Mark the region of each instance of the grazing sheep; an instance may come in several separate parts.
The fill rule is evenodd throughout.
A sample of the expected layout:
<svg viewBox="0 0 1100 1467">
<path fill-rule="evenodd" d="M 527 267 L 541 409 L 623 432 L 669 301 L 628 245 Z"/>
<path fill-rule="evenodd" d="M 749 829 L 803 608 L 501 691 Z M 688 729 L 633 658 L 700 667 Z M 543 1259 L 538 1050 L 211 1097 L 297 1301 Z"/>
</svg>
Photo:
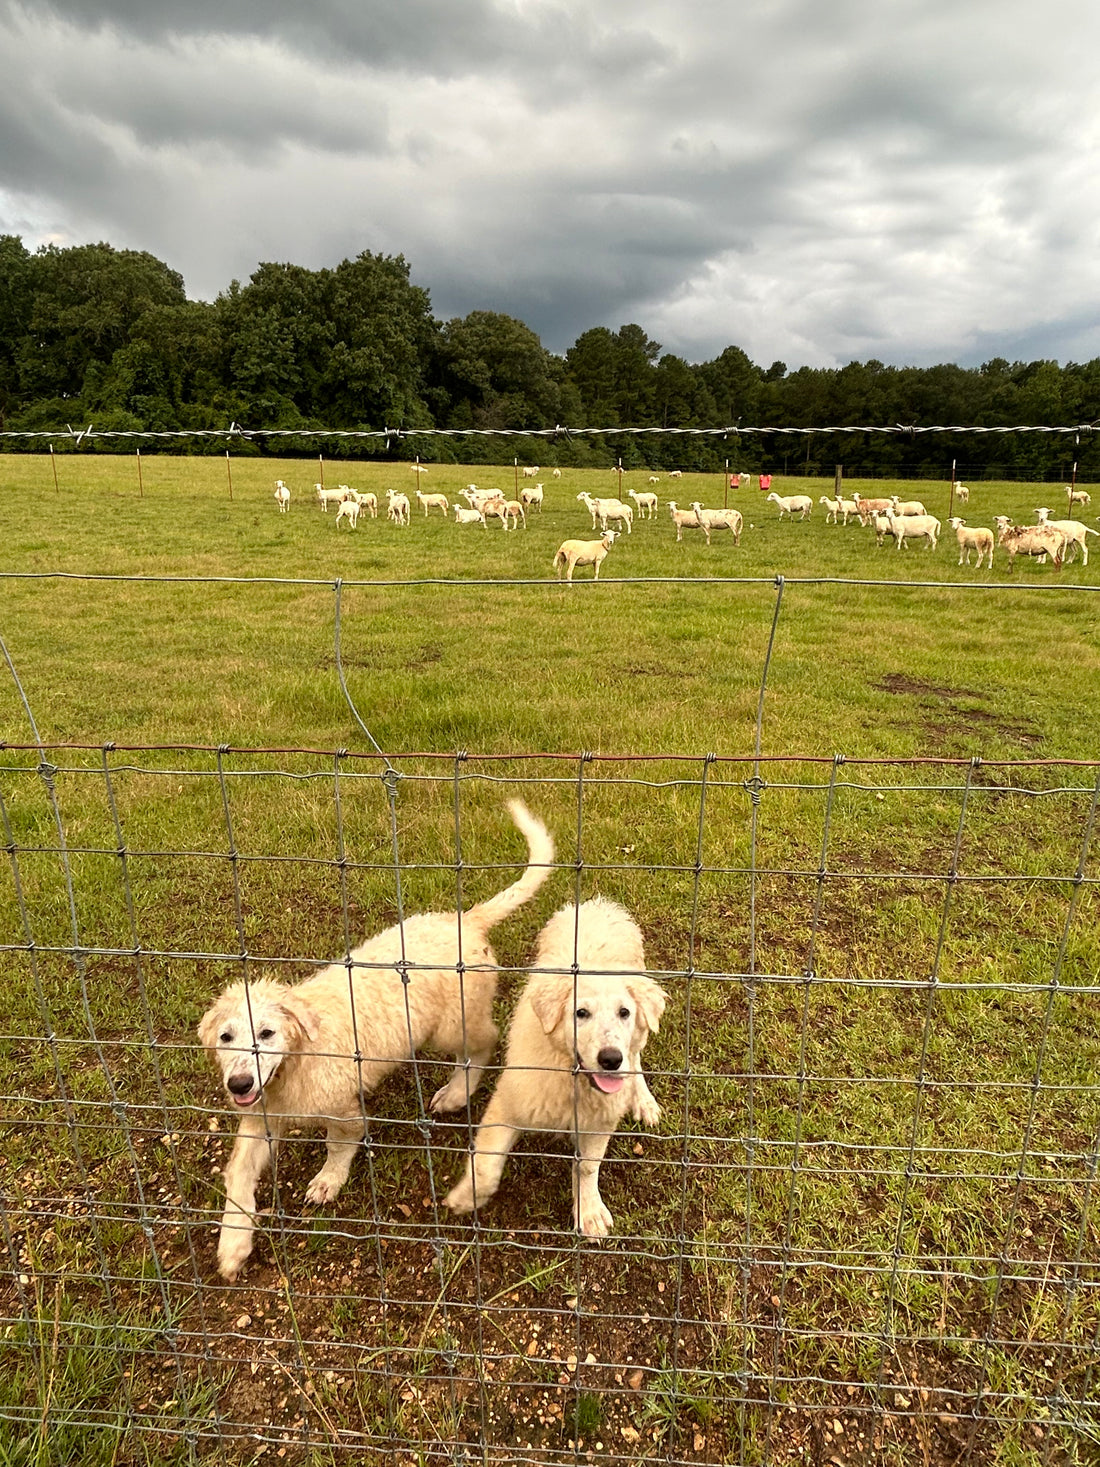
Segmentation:
<svg viewBox="0 0 1100 1467">
<path fill-rule="evenodd" d="M 593 530 L 599 518 L 601 530 L 606 531 L 609 520 L 625 522 L 628 534 L 632 532 L 633 508 L 616 498 L 594 498 L 583 491 L 576 496 L 578 500 L 584 503 L 592 515 Z"/>
<path fill-rule="evenodd" d="M 561 468 L 555 467 L 552 471 L 552 477 L 556 479 L 560 479 L 562 475 Z"/>
<path fill-rule="evenodd" d="M 326 489 L 318 482 L 315 487 L 321 510 L 326 513 L 329 502 L 338 504 L 344 500 L 346 486 L 340 486 L 334 489 Z"/>
<path fill-rule="evenodd" d="M 424 474 L 429 471 L 425 465 L 419 463 L 415 463 L 409 466 L 412 471 L 418 474 Z"/>
<path fill-rule="evenodd" d="M 995 522 L 998 527 L 998 545 L 1005 550 L 1008 557 L 1010 570 L 1014 568 L 1015 556 L 1019 554 L 1037 557 L 1042 564 L 1049 554 L 1055 566 L 1060 568 L 1064 560 L 1066 537 L 1062 532 L 1049 525 L 1027 526 L 1012 526 L 1007 516 L 997 516 Z"/>
<path fill-rule="evenodd" d="M 649 491 L 637 491 L 630 489 L 627 494 L 634 500 L 639 512 L 639 518 L 653 518 L 658 506 L 658 497 L 656 493 Z"/>
<path fill-rule="evenodd" d="M 780 509 L 779 518 L 782 519 L 784 513 L 793 518 L 794 512 L 800 512 L 800 520 L 804 520 L 808 514 L 812 514 L 813 501 L 809 495 L 797 495 L 782 497 L 770 491 L 765 502 L 774 501 Z"/>
<path fill-rule="evenodd" d="M 683 538 L 683 528 L 696 528 L 702 530 L 709 547 L 710 541 L 710 526 L 702 521 L 694 509 L 679 510 L 675 501 L 669 501 L 668 506 L 672 520 L 677 530 L 677 542 L 681 542 Z"/>
<path fill-rule="evenodd" d="M 411 518 L 411 510 L 410 503 L 406 495 L 392 490 L 387 490 L 388 510 L 388 518 L 400 526 L 408 526 Z"/>
<path fill-rule="evenodd" d="M 606 557 L 616 538 L 616 531 L 606 530 L 602 537 L 596 541 L 566 540 L 559 548 L 555 556 L 553 564 L 558 573 L 559 584 L 562 578 L 562 568 L 566 569 L 566 578 L 571 584 L 575 567 L 590 564 L 594 565 L 594 580 L 598 581 L 600 564 Z"/>
<path fill-rule="evenodd" d="M 540 514 L 542 513 L 543 503 L 543 486 L 540 482 L 532 486 L 525 486 L 521 489 L 520 500 L 525 507 L 537 507 Z"/>
<path fill-rule="evenodd" d="M 352 498 L 343 500 L 337 508 L 336 521 L 337 530 L 341 521 L 346 519 L 349 524 L 349 528 L 353 530 L 357 528 L 357 522 L 360 511 L 360 507 L 356 499 Z"/>
<path fill-rule="evenodd" d="M 954 496 L 958 499 L 960 503 L 969 503 L 970 491 L 969 487 L 956 480 L 953 485 Z"/>
<path fill-rule="evenodd" d="M 536 478 L 537 474 L 539 471 L 539 466 L 530 466 L 522 468 L 522 476 L 525 478 Z"/>
<path fill-rule="evenodd" d="M 448 498 L 442 493 L 425 494 L 418 489 L 415 494 L 418 502 L 423 509 L 424 515 L 427 518 L 431 507 L 439 507 L 445 520 L 450 508 Z"/>
<path fill-rule="evenodd" d="M 965 520 L 953 515 L 948 522 L 951 528 L 955 531 L 960 551 L 958 564 L 963 565 L 965 552 L 965 564 L 970 565 L 970 554 L 975 548 L 978 552 L 977 568 L 981 569 L 984 556 L 988 556 L 987 568 L 992 569 L 995 538 L 992 530 L 984 527 L 967 528 Z"/>
<path fill-rule="evenodd" d="M 290 493 L 289 489 L 282 480 L 277 480 L 274 494 L 278 507 L 280 513 L 287 513 L 290 500 Z"/>
<path fill-rule="evenodd" d="M 901 502 L 897 496 L 892 496 L 890 503 L 894 514 L 902 516 L 927 516 L 927 511 L 922 502 L 916 500 Z"/>
<path fill-rule="evenodd" d="M 1034 511 L 1039 517 L 1040 525 L 1048 524 L 1063 533 L 1066 539 L 1067 563 L 1071 563 L 1076 557 L 1076 549 L 1080 547 L 1083 567 L 1088 565 L 1087 535 L 1099 533 L 1079 521 L 1070 519 L 1062 520 L 1049 520 L 1050 510 L 1044 507 Z M 1067 553 L 1072 550 L 1075 553 L 1071 556 Z"/>
<path fill-rule="evenodd" d="M 484 513 L 478 508 L 467 508 L 456 504 L 451 507 L 456 517 L 456 525 L 479 523 L 487 530 L 487 525 Z"/>
<path fill-rule="evenodd" d="M 709 531 L 727 527 L 732 533 L 735 544 L 739 546 L 743 525 L 743 516 L 737 508 L 705 509 L 697 502 L 693 502 L 692 508 L 699 522 L 700 526 L 708 531 L 707 542 L 709 546 Z"/>
<path fill-rule="evenodd" d="M 648 482 L 652 484 L 656 484 L 660 483 L 660 477 L 655 475 L 650 475 Z"/>
<path fill-rule="evenodd" d="M 682 471 L 678 470 L 669 471 L 669 477 L 673 479 L 678 479 L 682 478 Z"/>
<path fill-rule="evenodd" d="M 1091 503 L 1091 496 L 1087 491 L 1074 489 L 1067 484 L 1066 489 L 1068 495 L 1070 508 L 1075 504 L 1088 505 Z"/>
<path fill-rule="evenodd" d="M 889 525 L 889 533 L 895 537 L 896 549 L 900 551 L 904 543 L 906 550 L 908 539 L 926 539 L 926 549 L 936 550 L 941 527 L 940 521 L 932 515 L 900 515 L 891 511 L 886 514 Z"/>
</svg>

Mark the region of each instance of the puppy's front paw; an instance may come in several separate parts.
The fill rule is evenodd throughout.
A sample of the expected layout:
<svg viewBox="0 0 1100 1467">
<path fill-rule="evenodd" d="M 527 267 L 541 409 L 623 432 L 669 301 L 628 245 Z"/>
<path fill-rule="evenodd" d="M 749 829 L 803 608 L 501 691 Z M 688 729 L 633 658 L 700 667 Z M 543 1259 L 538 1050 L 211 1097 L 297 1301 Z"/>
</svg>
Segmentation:
<svg viewBox="0 0 1100 1467">
<path fill-rule="evenodd" d="M 446 1196 L 444 1200 L 445 1205 L 454 1212 L 461 1214 L 472 1212 L 474 1208 L 474 1197 L 471 1177 L 467 1176 L 454 1186 Z"/>
<path fill-rule="evenodd" d="M 576 1224 L 580 1232 L 589 1237 L 602 1237 L 609 1234 L 613 1225 L 613 1216 L 598 1196 L 595 1202 L 585 1206 Z"/>
<path fill-rule="evenodd" d="M 218 1251 L 218 1271 L 222 1278 L 230 1283 L 235 1281 L 252 1250 L 252 1234 L 251 1225 L 223 1225 L 219 1236 Z"/>
<path fill-rule="evenodd" d="M 651 1129 L 657 1128 L 662 1114 L 661 1108 L 651 1095 L 637 1099 L 632 1112 L 633 1118 Z"/>
<path fill-rule="evenodd" d="M 326 1176 L 324 1169 L 311 1180 L 304 1197 L 307 1203 L 318 1206 L 327 1204 L 336 1198 L 341 1188 L 342 1183 Z"/>
</svg>

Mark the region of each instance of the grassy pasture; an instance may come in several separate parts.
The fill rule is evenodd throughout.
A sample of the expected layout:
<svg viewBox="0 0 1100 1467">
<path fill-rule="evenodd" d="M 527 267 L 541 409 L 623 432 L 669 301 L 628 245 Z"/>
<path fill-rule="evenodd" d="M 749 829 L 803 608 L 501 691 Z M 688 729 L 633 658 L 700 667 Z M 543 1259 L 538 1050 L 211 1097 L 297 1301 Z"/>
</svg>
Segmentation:
<svg viewBox="0 0 1100 1467">
<path fill-rule="evenodd" d="M 514 535 L 414 515 L 408 531 L 365 518 L 350 534 L 311 500 L 316 464 L 251 460 L 215 459 L 143 458 L 140 494 L 136 459 L 73 455 L 45 458 L 0 457 L 4 641 L 43 740 L 63 744 L 42 774 L 14 679 L 0 692 L 4 1029 L 1 1044 L 7 1367 L 0 1381 L 1 1462 L 186 1460 L 190 1451 L 236 1462 L 277 1453 L 325 1462 L 345 1447 L 399 1462 L 436 1459 L 447 1441 L 485 1442 L 489 1460 L 749 1461 L 1095 1461 L 1095 1166 L 1100 1129 L 1096 808 L 1099 566 L 960 568 L 949 532 L 936 552 L 882 550 L 860 528 L 781 522 L 753 488 L 729 493 L 746 517 L 744 540 L 675 538 L 663 500 L 723 502 L 719 478 L 661 482 L 662 513 L 616 543 L 600 577 L 559 590 L 549 564 L 561 539 L 592 535 L 577 493 L 615 490 L 607 471 L 543 472 L 547 506 Z M 213 992 L 244 969 L 297 975 L 405 911 L 455 902 L 457 835 L 465 904 L 510 880 L 518 844 L 500 805 L 519 791 L 555 830 L 563 870 L 499 935 L 503 1021 L 540 922 L 575 891 L 613 895 L 636 911 L 672 1003 L 646 1058 L 665 1116 L 657 1136 L 628 1125 L 610 1148 L 603 1188 L 617 1231 L 601 1248 L 573 1242 L 561 1143 L 524 1141 L 478 1229 L 443 1217 L 436 1201 L 461 1166 L 467 1123 L 422 1125 L 417 1089 L 431 1094 L 440 1067 L 388 1083 L 348 1187 L 321 1219 L 300 1203 L 318 1159 L 313 1136 L 287 1146 L 263 1240 L 241 1285 L 215 1283 L 211 1229 L 230 1122 L 191 1036 Z M 973 485 L 968 522 L 1028 521 L 1052 486 Z M 325 483 L 415 490 L 409 467 L 325 464 Z M 452 497 L 468 481 L 514 490 L 508 472 L 431 466 L 422 486 Z M 341 664 L 355 708 L 397 770 L 393 798 L 339 684 L 334 628 L 339 605 Z M 946 518 L 947 485 L 872 485 L 864 492 L 915 496 Z M 790 479 L 777 492 L 831 493 L 827 481 Z M 751 760 L 768 645 L 759 771 Z M 276 512 L 274 478 L 292 487 L 290 514 Z"/>
</svg>

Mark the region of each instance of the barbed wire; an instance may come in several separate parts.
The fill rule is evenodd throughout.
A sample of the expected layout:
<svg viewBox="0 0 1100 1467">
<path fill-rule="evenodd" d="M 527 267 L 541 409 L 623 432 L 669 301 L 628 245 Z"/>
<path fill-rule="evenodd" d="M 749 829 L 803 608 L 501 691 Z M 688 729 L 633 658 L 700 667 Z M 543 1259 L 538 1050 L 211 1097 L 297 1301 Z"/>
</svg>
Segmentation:
<svg viewBox="0 0 1100 1467">
<path fill-rule="evenodd" d="M 1049 434 L 1079 438 L 1093 433 L 1100 425 L 1100 420 L 1061 425 L 903 424 L 880 424 L 795 426 L 730 424 L 705 427 L 627 426 L 622 427 L 557 425 L 545 428 L 438 428 L 434 427 L 330 428 L 245 428 L 234 423 L 225 428 L 155 430 L 137 429 L 95 429 L 94 424 L 78 430 L 67 424 L 63 428 L 0 431 L 0 440 L 71 441 L 76 447 L 99 440 L 161 440 L 204 439 L 231 442 L 289 439 L 344 439 L 398 442 L 420 438 L 474 439 L 481 438 L 538 439 L 552 441 L 582 438 L 658 436 L 726 439 L 745 436 L 884 435 L 888 436 Z"/>
</svg>

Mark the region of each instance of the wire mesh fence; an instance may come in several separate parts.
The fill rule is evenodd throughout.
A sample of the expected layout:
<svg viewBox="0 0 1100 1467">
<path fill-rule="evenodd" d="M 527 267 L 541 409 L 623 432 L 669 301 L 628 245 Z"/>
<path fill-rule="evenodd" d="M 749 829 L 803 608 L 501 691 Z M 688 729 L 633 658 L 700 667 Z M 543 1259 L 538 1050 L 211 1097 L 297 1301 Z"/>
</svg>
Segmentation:
<svg viewBox="0 0 1100 1467">
<path fill-rule="evenodd" d="M 0 1213 L 5 1253 L 0 1417 L 9 1460 L 367 1460 L 413 1462 L 1055 1461 L 1096 1451 L 1098 1420 L 1095 1178 L 1100 1140 L 1096 830 L 1100 761 L 764 756 L 760 738 L 772 640 L 761 663 L 755 747 L 740 755 L 449 752 L 42 742 L 25 699 L 31 738 L 5 744 L 0 762 L 4 1143 Z M 195 1034 L 201 1016 L 228 985 L 290 984 L 335 961 L 354 1005 L 357 942 L 424 911 L 468 911 L 517 879 L 525 855 L 503 807 L 516 795 L 548 826 L 557 847 L 544 887 L 495 930 L 501 1028 L 514 1008 L 550 912 L 601 893 L 633 912 L 645 935 L 644 973 L 669 995 L 643 1064 L 662 1117 L 625 1115 L 610 1142 L 599 1185 L 614 1228 L 603 1240 L 575 1230 L 570 1179 L 582 1136 L 524 1131 L 510 1153 L 499 1192 L 470 1218 L 447 1207 L 505 1062 L 498 1048 L 472 1101 L 440 1116 L 430 1101 L 455 1064 L 420 1049 L 356 1104 L 363 1128 L 346 1185 L 319 1205 L 306 1197 L 322 1155 L 325 1104 L 287 1131 L 258 1193 L 253 1253 L 233 1278 L 217 1267 L 227 1160 L 240 1115 Z M 339 582 L 334 589 L 335 668 L 362 733 L 374 744 L 343 678 Z M 412 944 L 393 959 L 406 996 L 426 971 Z M 251 1058 L 264 1041 L 253 1019 L 240 1052 Z M 367 1025 L 355 1061 L 373 1061 Z"/>
</svg>

